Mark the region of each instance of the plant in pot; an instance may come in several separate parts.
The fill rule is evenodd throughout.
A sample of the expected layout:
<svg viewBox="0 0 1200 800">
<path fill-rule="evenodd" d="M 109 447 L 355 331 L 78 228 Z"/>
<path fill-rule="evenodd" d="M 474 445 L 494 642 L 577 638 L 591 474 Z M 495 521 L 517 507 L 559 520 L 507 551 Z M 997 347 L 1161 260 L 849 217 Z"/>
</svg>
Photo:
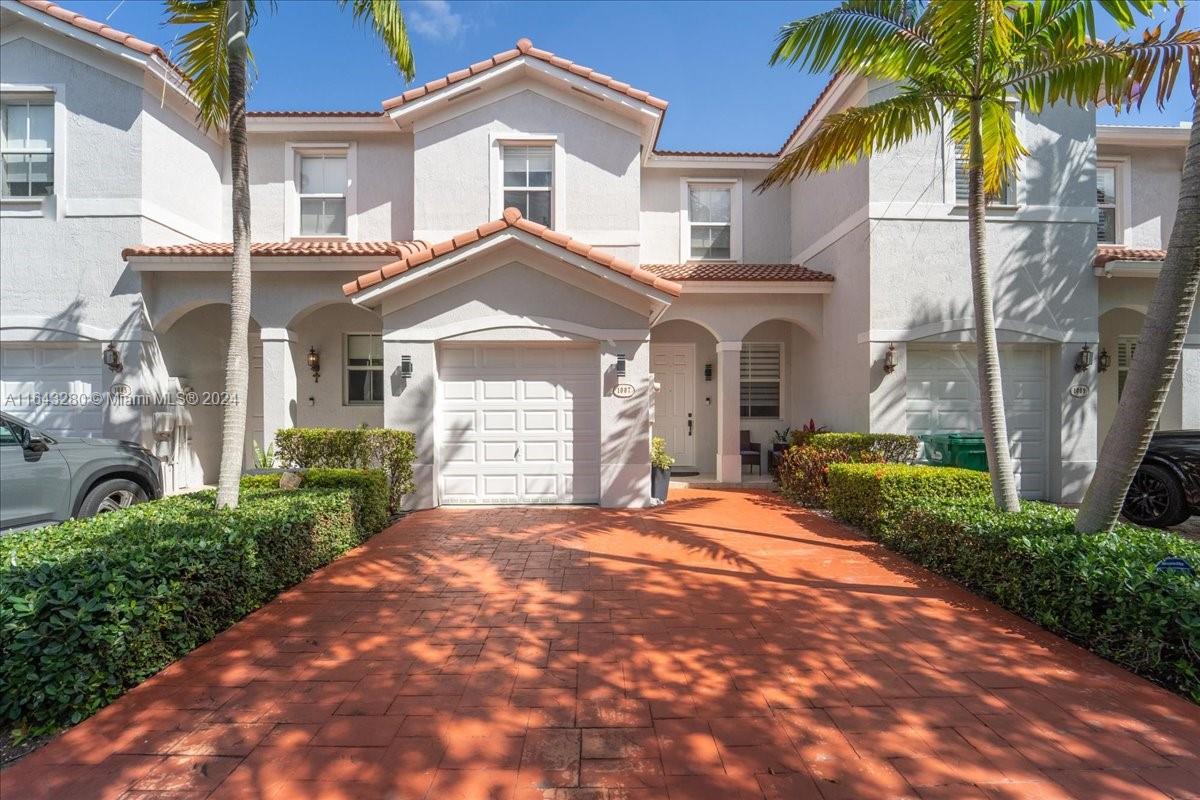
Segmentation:
<svg viewBox="0 0 1200 800">
<path fill-rule="evenodd" d="M 772 442 L 772 448 L 768 458 L 768 471 L 773 475 L 779 460 L 779 454 L 786 450 L 790 446 L 791 442 L 792 429 L 788 426 L 781 430 L 774 430 L 774 438 Z"/>
<path fill-rule="evenodd" d="M 675 460 L 666 451 L 665 440 L 661 437 L 653 437 L 651 443 L 652 489 L 652 497 L 661 502 L 666 502 L 670 479 L 670 470 Z"/>
</svg>

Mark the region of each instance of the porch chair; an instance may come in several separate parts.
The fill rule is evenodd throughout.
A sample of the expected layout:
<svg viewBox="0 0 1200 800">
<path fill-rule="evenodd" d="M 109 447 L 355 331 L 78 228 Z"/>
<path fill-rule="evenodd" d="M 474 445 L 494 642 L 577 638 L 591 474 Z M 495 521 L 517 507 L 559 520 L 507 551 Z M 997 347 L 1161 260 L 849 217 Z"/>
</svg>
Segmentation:
<svg viewBox="0 0 1200 800">
<path fill-rule="evenodd" d="M 748 465 L 751 467 L 751 473 L 756 466 L 761 476 L 762 467 L 761 458 L 762 447 L 761 443 L 752 442 L 750 438 L 752 433 L 748 430 L 740 430 L 740 447 L 741 465 L 744 467 Z"/>
</svg>

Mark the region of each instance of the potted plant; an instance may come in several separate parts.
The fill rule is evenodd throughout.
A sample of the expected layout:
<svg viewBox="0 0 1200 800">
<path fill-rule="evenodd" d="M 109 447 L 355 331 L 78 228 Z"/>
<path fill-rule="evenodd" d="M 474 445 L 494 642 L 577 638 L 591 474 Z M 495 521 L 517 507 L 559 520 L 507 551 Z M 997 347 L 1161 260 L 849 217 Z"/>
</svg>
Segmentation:
<svg viewBox="0 0 1200 800">
<path fill-rule="evenodd" d="M 665 440 L 660 437 L 653 437 L 651 442 L 652 490 L 652 497 L 661 502 L 666 502 L 669 487 L 671 467 L 675 460 L 667 454 Z"/>
</svg>

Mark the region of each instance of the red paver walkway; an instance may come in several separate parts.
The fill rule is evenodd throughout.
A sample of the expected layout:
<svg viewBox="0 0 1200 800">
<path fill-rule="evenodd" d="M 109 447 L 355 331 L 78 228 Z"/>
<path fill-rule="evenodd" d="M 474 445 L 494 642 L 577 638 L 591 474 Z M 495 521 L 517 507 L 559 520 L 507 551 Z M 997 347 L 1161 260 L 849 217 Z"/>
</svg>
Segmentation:
<svg viewBox="0 0 1200 800">
<path fill-rule="evenodd" d="M 4 798 L 200 798 L 533 798 L 556 800 L 743 798 L 1192 798 L 1200 796 L 1200 717 L 1196 707 L 987 604 L 831 522 L 756 492 L 687 491 L 651 513 L 587 508 L 438 510 L 413 514 L 0 775 Z"/>
</svg>

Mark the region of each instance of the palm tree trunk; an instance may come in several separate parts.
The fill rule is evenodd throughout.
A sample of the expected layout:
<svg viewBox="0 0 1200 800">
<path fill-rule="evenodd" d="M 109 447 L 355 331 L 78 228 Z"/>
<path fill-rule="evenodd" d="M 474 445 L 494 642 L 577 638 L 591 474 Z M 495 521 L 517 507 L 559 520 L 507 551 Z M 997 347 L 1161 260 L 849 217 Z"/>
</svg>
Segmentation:
<svg viewBox="0 0 1200 800">
<path fill-rule="evenodd" d="M 1128 489 L 1149 444 L 1178 365 L 1200 286 L 1200 104 L 1196 104 L 1182 175 L 1177 212 L 1167 251 L 1143 325 L 1113 423 L 1102 445 L 1095 474 L 1086 492 L 1075 523 L 1075 530 L 1082 533 L 1108 531 L 1116 523 Z"/>
<path fill-rule="evenodd" d="M 229 0 L 229 133 L 232 186 L 232 239 L 233 243 L 230 335 L 226 365 L 226 404 L 224 411 L 222 446 L 216 505 L 220 508 L 237 507 L 240 479 L 244 460 L 249 380 L 249 324 L 251 299 L 250 224 L 250 203 L 246 141 L 246 35 L 248 30 L 245 0 Z"/>
<path fill-rule="evenodd" d="M 995 328 L 992 290 L 985 249 L 985 217 L 986 205 L 982 140 L 981 101 L 975 100 L 971 102 L 970 115 L 968 220 L 969 246 L 977 351 L 977 363 L 985 443 L 994 501 L 998 509 L 1007 512 L 1019 511 L 1019 502 L 1009 448 L 1002 382 Z"/>
</svg>

